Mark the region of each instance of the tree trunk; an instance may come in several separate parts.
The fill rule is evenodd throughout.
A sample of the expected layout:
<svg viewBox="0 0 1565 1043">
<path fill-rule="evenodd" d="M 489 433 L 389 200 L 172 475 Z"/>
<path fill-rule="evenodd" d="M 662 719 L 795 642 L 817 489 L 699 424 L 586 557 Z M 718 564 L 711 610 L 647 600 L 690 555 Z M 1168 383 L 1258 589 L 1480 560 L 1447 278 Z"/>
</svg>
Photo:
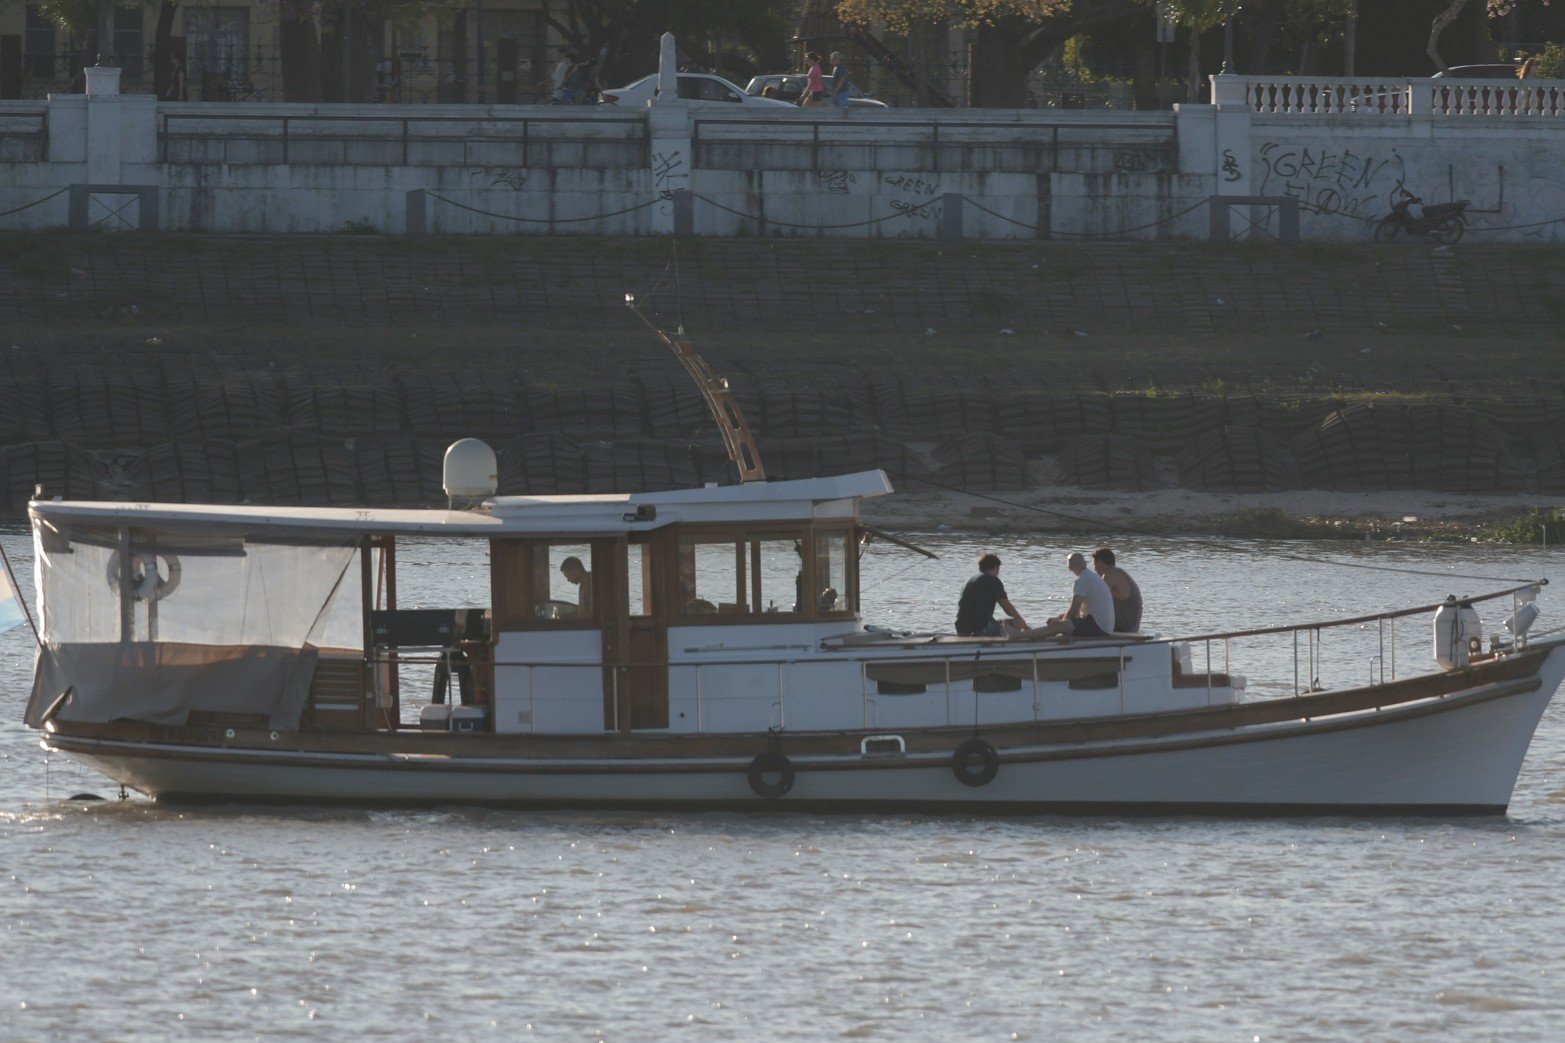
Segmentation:
<svg viewBox="0 0 1565 1043">
<path fill-rule="evenodd" d="M 1200 47 L 1201 43 L 1201 33 L 1192 28 L 1189 31 L 1189 42 L 1187 100 L 1192 103 L 1200 102 L 1201 76 Z"/>
<path fill-rule="evenodd" d="M 1441 72 L 1447 71 L 1449 67 L 1440 54 L 1438 48 L 1439 37 L 1443 32 L 1458 16 L 1467 4 L 1469 0 L 1450 0 L 1449 5 L 1432 21 L 1426 52 Z"/>
<path fill-rule="evenodd" d="M 279 3 L 279 38 L 284 102 L 318 102 L 322 100 L 322 77 L 319 33 L 310 5 Z"/>
<path fill-rule="evenodd" d="M 1025 21 L 1012 17 L 1001 17 L 992 25 L 980 25 L 975 34 L 969 71 L 969 107 L 1023 108 L 1027 106 L 1026 78 L 1032 67 L 1022 57 Z"/>
<path fill-rule="evenodd" d="M 1349 0 L 1346 15 L 1344 31 L 1344 68 L 1343 75 L 1347 77 L 1355 77 L 1358 0 Z"/>
<path fill-rule="evenodd" d="M 176 93 L 175 59 L 172 43 L 172 29 L 178 2 L 162 2 L 159 8 L 152 54 L 154 96 L 161 100 L 182 100 L 171 96 Z"/>
<path fill-rule="evenodd" d="M 344 53 L 345 11 L 340 7 L 323 8 L 320 13 L 319 62 L 319 99 L 328 103 L 337 103 L 346 101 L 344 77 Z"/>
<path fill-rule="evenodd" d="M 1158 108 L 1157 75 L 1157 45 L 1153 34 L 1137 34 L 1132 48 L 1132 90 L 1135 109 L 1140 110 L 1150 110 Z"/>
</svg>

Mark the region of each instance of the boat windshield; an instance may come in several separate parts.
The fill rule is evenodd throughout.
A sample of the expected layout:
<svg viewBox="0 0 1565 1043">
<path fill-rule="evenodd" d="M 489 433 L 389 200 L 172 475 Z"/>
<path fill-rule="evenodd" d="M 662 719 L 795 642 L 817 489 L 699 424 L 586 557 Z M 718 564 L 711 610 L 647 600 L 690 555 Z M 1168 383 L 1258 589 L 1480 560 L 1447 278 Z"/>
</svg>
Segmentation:
<svg viewBox="0 0 1565 1043">
<path fill-rule="evenodd" d="M 54 698 L 70 687 L 77 692 L 62 718 L 105 721 L 120 717 L 163 723 L 182 723 L 192 709 L 267 715 L 275 728 L 295 725 L 320 649 L 362 650 L 363 624 L 360 549 L 352 537 L 287 540 L 236 535 L 200 535 L 144 528 L 73 526 L 61 529 L 41 518 L 34 525 L 42 647 L 34 697 Z"/>
</svg>

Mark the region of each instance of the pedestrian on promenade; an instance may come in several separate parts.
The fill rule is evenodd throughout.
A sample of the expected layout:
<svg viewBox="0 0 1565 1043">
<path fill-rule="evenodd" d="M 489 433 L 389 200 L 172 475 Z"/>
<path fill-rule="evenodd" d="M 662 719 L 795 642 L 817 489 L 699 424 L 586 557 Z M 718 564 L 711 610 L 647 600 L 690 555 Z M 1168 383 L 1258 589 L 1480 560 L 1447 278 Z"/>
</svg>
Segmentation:
<svg viewBox="0 0 1565 1043">
<path fill-rule="evenodd" d="M 552 84 L 551 101 L 557 104 L 568 104 L 572 101 L 569 91 L 568 81 L 571 73 L 578 60 L 577 54 L 563 46 L 557 49 L 558 60 L 552 72 Z"/>
<path fill-rule="evenodd" d="M 850 76 L 846 63 L 846 57 L 843 52 L 837 51 L 831 53 L 832 70 L 831 84 L 828 90 L 828 99 L 832 105 L 837 106 L 845 118 L 848 113 L 851 84 Z"/>
<path fill-rule="evenodd" d="M 572 104 L 585 105 L 597 104 L 601 90 L 596 77 L 596 61 L 590 58 L 576 63 L 567 75 L 566 86 Z"/>
<path fill-rule="evenodd" d="M 806 73 L 806 85 L 800 96 L 798 103 L 800 107 L 811 108 L 823 106 L 826 95 L 821 54 L 810 51 L 806 56 L 809 66 Z"/>
</svg>

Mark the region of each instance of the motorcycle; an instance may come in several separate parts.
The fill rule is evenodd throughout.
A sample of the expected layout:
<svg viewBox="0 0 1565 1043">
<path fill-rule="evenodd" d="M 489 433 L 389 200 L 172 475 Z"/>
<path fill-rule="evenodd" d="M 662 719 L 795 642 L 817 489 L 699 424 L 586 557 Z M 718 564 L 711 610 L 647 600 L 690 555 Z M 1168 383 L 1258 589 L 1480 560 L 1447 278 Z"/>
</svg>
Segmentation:
<svg viewBox="0 0 1565 1043">
<path fill-rule="evenodd" d="M 1391 212 L 1381 219 L 1374 228 L 1373 238 L 1376 243 L 1388 243 L 1394 240 L 1399 232 L 1412 236 L 1427 237 L 1438 243 L 1454 243 L 1460 241 L 1467 226 L 1466 210 L 1471 201 L 1465 199 L 1447 203 L 1424 205 L 1422 199 L 1401 187 L 1400 198 L 1393 204 Z M 1421 215 L 1415 217 L 1410 212 L 1410 204 L 1421 204 Z"/>
</svg>

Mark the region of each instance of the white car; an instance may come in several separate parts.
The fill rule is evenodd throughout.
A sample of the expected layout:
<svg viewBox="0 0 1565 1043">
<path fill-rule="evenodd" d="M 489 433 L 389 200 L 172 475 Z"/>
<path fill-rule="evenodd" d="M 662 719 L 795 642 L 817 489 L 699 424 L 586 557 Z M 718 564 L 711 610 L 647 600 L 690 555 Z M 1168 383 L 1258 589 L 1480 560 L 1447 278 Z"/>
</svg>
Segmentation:
<svg viewBox="0 0 1565 1043">
<path fill-rule="evenodd" d="M 679 73 L 676 81 L 679 99 L 698 104 L 731 104 L 736 106 L 786 109 L 795 107 L 786 102 L 749 95 L 731 82 L 717 75 L 702 73 Z M 657 93 L 657 74 L 652 74 L 621 88 L 601 91 L 600 103 L 643 108 Z"/>
</svg>

